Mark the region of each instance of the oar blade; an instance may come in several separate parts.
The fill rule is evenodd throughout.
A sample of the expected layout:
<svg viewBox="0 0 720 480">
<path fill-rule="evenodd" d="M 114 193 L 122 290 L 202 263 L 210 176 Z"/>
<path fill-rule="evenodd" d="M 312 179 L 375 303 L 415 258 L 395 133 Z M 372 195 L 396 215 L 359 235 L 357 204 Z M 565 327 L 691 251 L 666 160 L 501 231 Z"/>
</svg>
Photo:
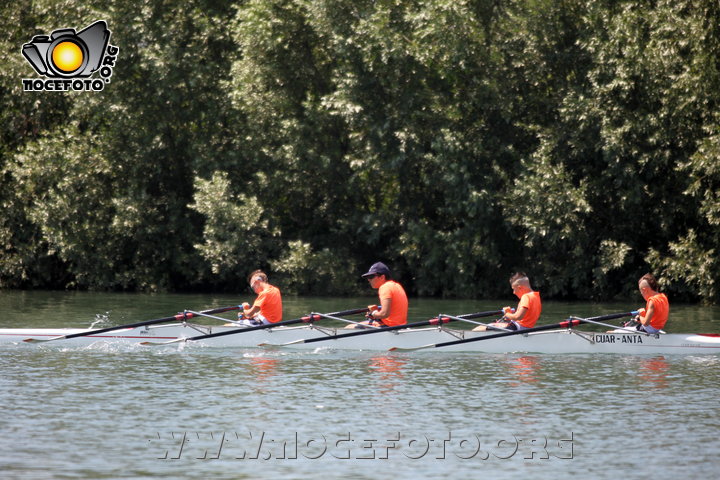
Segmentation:
<svg viewBox="0 0 720 480">
<path fill-rule="evenodd" d="M 437 345 L 435 344 L 427 344 L 429 345 L 425 345 L 416 347 L 392 347 L 387 351 L 400 352 L 409 352 L 421 350 L 426 349 L 433 348 Z"/>
<path fill-rule="evenodd" d="M 277 344 L 265 342 L 257 345 L 258 347 L 279 348 L 292 345 L 306 343 L 305 339 L 300 339 L 296 340 Z"/>
<path fill-rule="evenodd" d="M 159 346 L 172 344 L 177 343 L 184 342 L 188 340 L 188 338 L 184 337 L 180 338 L 175 339 L 162 342 L 158 342 L 148 341 L 140 342 L 140 345 L 147 346 Z"/>
<path fill-rule="evenodd" d="M 68 338 L 64 335 L 60 336 L 45 339 L 37 338 L 29 338 L 23 339 L 23 342 L 30 343 L 41 343 Z"/>
</svg>

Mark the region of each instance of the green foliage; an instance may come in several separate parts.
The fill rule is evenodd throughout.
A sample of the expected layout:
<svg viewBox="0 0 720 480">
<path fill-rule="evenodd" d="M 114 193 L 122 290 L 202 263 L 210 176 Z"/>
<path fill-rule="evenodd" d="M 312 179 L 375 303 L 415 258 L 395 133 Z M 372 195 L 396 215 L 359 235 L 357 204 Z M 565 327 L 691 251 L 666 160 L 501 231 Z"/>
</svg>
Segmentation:
<svg viewBox="0 0 720 480">
<path fill-rule="evenodd" d="M 209 180 L 196 179 L 196 191 L 193 204 L 189 206 L 204 216 L 205 220 L 202 237 L 204 241 L 194 246 L 211 266 L 212 272 L 223 281 L 231 283 L 244 278 L 259 265 L 265 265 L 273 255 L 278 243 L 276 238 L 279 232 L 271 224 L 262 206 L 256 197 L 243 194 L 233 195 L 231 191 L 231 185 L 226 174 L 217 173 Z"/>
<path fill-rule="evenodd" d="M 275 273 L 278 284 L 283 285 L 284 291 L 295 294 L 302 293 L 316 295 L 346 295 L 367 293 L 360 286 L 366 286 L 361 283 L 359 276 L 354 270 L 354 265 L 349 261 L 350 255 L 338 255 L 327 248 L 320 251 L 314 251 L 309 243 L 305 243 L 301 241 L 291 241 L 280 258 L 271 263 L 271 269 Z"/>
<path fill-rule="evenodd" d="M 514 270 L 526 270 L 545 298 L 610 298 L 633 294 L 638 276 L 652 269 L 672 297 L 720 302 L 718 255 L 720 240 L 720 64 L 720 5 L 714 0 L 694 2 L 470 0 L 391 1 L 275 0 L 220 2 L 213 0 L 116 2 L 17 2 L 0 5 L 2 68 L 0 75 L 0 286 L 147 290 L 236 289 L 253 268 L 265 268 L 286 292 L 344 294 L 367 291 L 357 276 L 376 260 L 386 261 L 411 294 L 468 297 L 508 295 L 506 280 Z M 80 28 L 99 18 L 107 21 L 120 54 L 111 82 L 102 93 L 21 92 L 21 78 L 35 75 L 19 51 L 32 36 L 65 27 Z"/>
<path fill-rule="evenodd" d="M 671 242 L 669 246 L 670 256 L 661 255 L 658 250 L 651 250 L 648 255 L 647 261 L 664 275 L 659 279 L 667 286 L 672 280 L 680 285 L 674 288 L 678 293 L 688 295 L 698 294 L 707 302 L 717 302 L 720 295 L 718 284 L 717 270 L 720 265 L 718 261 L 717 242 L 714 248 L 708 248 L 692 229 L 687 235 L 675 242 Z"/>
<path fill-rule="evenodd" d="M 113 248 L 113 231 L 105 227 L 112 222 L 113 207 L 107 195 L 112 169 L 109 161 L 104 157 L 91 138 L 79 136 L 76 125 L 71 125 L 29 144 L 15 156 L 7 171 L 13 178 L 19 188 L 15 193 L 24 206 L 24 216 L 47 244 L 48 255 L 57 255 L 77 277 L 68 286 L 82 286 L 97 285 L 105 287 L 113 285 L 110 279 L 116 274 L 112 269 L 121 265 L 124 259 L 118 259 Z M 93 255 L 86 255 L 91 250 Z"/>
<path fill-rule="evenodd" d="M 507 221 L 523 234 L 521 241 L 527 254 L 519 258 L 535 267 L 533 274 L 541 279 L 537 284 L 542 285 L 549 296 L 566 296 L 572 291 L 579 291 L 588 296 L 585 277 L 591 266 L 591 258 L 587 253 L 588 240 L 584 229 L 578 228 L 592 211 L 587 199 L 587 185 L 584 180 L 575 186 L 568 172 L 562 164 L 553 164 L 549 156 L 541 149 L 537 156 L 528 162 L 523 162 L 524 170 L 515 180 L 510 192 L 504 201 Z"/>
<path fill-rule="evenodd" d="M 720 126 L 708 128 L 709 134 L 689 161 L 678 166 L 677 170 L 679 175 L 689 176 L 690 183 L 685 193 L 696 201 L 692 203 L 698 206 L 698 229 L 691 229 L 677 240 L 668 244 L 669 255 L 664 255 L 658 250 L 652 249 L 649 253 L 647 261 L 666 278 L 666 283 L 672 282 L 677 285 L 677 290 L 691 299 L 696 293 L 707 303 L 720 303 L 720 256 L 718 250 L 720 243 L 720 160 Z"/>
</svg>

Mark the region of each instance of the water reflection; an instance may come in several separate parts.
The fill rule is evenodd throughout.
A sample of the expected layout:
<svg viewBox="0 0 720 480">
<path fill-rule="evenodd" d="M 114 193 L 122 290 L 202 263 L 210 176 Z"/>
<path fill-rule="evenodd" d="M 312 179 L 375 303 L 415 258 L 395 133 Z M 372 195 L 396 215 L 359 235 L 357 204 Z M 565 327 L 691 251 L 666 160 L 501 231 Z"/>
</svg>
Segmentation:
<svg viewBox="0 0 720 480">
<path fill-rule="evenodd" d="M 510 372 L 516 380 L 515 382 L 511 382 L 511 386 L 518 386 L 522 384 L 533 384 L 538 382 L 539 360 L 537 356 L 520 356 L 522 357 L 508 359 L 509 367 Z"/>
<path fill-rule="evenodd" d="M 381 395 L 389 395 L 393 394 L 397 387 L 404 377 L 403 367 L 408 363 L 401 358 L 393 356 L 383 355 L 370 358 L 369 368 L 371 372 L 377 374 L 379 382 L 378 384 L 379 388 L 378 390 Z"/>
<path fill-rule="evenodd" d="M 250 369 L 259 384 L 265 383 L 268 379 L 277 375 L 278 358 L 257 356 L 255 357 L 250 357 Z"/>
<path fill-rule="evenodd" d="M 510 394 L 507 407 L 512 410 L 521 423 L 526 424 L 530 424 L 534 423 L 536 405 L 534 397 L 543 393 L 537 388 L 540 386 L 539 379 L 540 381 L 539 373 L 541 369 L 541 358 L 531 355 L 524 355 L 517 357 L 508 356 L 502 363 L 505 368 L 508 381 L 507 385 L 513 389 L 517 389 L 519 391 Z"/>
<path fill-rule="evenodd" d="M 667 387 L 667 378 L 669 367 L 669 365 L 663 356 L 660 356 L 649 359 L 641 359 L 640 361 L 638 373 L 639 373 L 639 378 L 653 388 L 663 389 Z"/>
</svg>

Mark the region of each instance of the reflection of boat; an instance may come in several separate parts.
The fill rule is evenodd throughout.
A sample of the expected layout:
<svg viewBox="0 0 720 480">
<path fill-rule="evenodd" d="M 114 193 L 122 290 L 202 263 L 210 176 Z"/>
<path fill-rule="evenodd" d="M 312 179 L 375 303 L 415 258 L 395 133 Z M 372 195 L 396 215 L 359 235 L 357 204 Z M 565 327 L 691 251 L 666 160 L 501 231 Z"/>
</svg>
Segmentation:
<svg viewBox="0 0 720 480">
<path fill-rule="evenodd" d="M 521 352 L 544 353 L 606 353 L 629 354 L 720 354 L 720 335 L 683 333 L 652 335 L 636 332 L 621 332 L 603 333 L 585 332 L 572 328 L 557 329 L 517 334 L 419 351 L 449 351 L 498 353 Z M 256 347 L 261 344 L 277 345 L 302 339 L 318 338 L 344 334 L 343 329 L 328 328 L 315 325 L 287 326 L 263 329 L 251 329 L 245 333 L 233 326 L 203 326 L 184 323 L 165 325 L 152 325 L 70 338 L 44 343 L 44 345 L 87 345 L 99 342 L 116 342 L 131 343 L 177 341 L 199 335 L 235 330 L 239 333 L 215 337 L 193 342 L 206 346 L 231 347 Z M 376 332 L 366 335 L 287 345 L 283 348 L 312 349 L 320 348 L 381 351 L 396 347 L 407 348 L 490 335 L 492 333 L 453 329 L 441 325 L 424 328 L 418 328 Z M 77 329 L 50 328 L 46 329 L 0 329 L 0 344 L 19 343 L 28 338 L 47 340 L 57 337 L 92 331 L 88 329 Z"/>
</svg>

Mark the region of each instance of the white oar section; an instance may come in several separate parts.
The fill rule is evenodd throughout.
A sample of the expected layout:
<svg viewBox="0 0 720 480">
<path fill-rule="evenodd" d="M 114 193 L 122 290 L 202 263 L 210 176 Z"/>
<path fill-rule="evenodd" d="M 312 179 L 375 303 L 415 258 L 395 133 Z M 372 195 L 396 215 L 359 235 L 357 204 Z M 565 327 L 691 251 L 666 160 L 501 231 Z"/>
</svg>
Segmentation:
<svg viewBox="0 0 720 480">
<path fill-rule="evenodd" d="M 193 315 L 194 316 L 200 316 L 217 320 L 225 322 L 229 322 L 236 323 L 232 320 L 231 320 L 221 317 L 204 313 L 202 312 L 197 312 L 189 310 L 186 312 L 189 313 Z"/>
<path fill-rule="evenodd" d="M 651 335 L 656 336 L 660 334 L 653 334 L 640 330 L 634 328 L 626 327 L 621 327 L 615 326 L 611 324 L 600 322 L 590 319 L 584 319 L 577 317 L 571 316 L 570 319 L 579 319 L 583 320 L 583 323 L 588 323 L 606 327 L 613 329 L 613 332 L 619 332 L 624 331 L 630 333 L 639 334 L 647 336 Z M 632 312 L 634 317 L 638 312 Z M 661 331 L 662 335 L 666 332 Z"/>
<path fill-rule="evenodd" d="M 480 326 L 485 326 L 489 330 L 495 330 L 508 332 L 513 331 L 507 328 L 499 327 L 495 325 L 470 320 L 466 318 L 444 314 L 441 314 L 437 317 L 442 318 L 448 318 L 454 320 L 472 324 Z"/>
<path fill-rule="evenodd" d="M 319 316 L 320 317 L 338 321 L 346 323 L 360 326 L 364 328 L 378 329 L 383 328 L 368 324 L 369 323 L 358 322 L 346 319 L 331 315 L 313 312 L 311 315 Z"/>
<path fill-rule="evenodd" d="M 249 326 L 248 323 L 245 323 L 241 320 L 226 319 L 221 317 L 206 314 L 199 312 L 187 311 L 190 313 L 199 316 L 210 318 L 232 324 L 236 326 Z"/>
</svg>

